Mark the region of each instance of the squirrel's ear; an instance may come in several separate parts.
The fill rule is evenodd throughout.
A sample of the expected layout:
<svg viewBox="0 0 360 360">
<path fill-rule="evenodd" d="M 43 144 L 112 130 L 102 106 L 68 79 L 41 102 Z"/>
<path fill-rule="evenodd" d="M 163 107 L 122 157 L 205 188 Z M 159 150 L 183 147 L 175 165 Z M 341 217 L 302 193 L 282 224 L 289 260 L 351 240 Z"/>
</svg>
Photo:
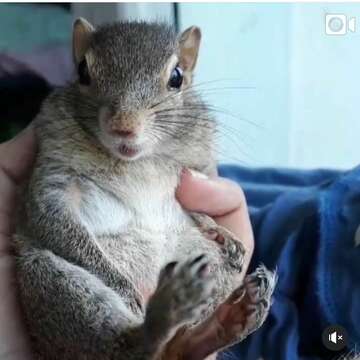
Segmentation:
<svg viewBox="0 0 360 360">
<path fill-rule="evenodd" d="M 192 26 L 184 31 L 180 36 L 179 40 L 180 50 L 180 57 L 179 62 L 184 70 L 192 71 L 195 67 L 198 55 L 200 45 L 201 37 L 201 33 L 200 28 L 196 27 L 197 26 Z"/>
<path fill-rule="evenodd" d="M 89 22 L 83 18 L 79 18 L 74 22 L 73 29 L 73 55 L 74 59 L 77 64 L 83 59 L 85 54 L 89 47 L 90 43 L 91 35 L 95 29 Z"/>
</svg>

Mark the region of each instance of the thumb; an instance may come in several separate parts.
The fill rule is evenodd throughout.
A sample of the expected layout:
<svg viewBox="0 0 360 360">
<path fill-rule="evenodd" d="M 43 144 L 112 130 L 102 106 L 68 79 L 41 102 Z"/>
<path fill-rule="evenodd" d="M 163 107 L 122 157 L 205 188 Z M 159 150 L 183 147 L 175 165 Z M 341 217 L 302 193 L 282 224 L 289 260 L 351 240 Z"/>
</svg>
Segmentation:
<svg viewBox="0 0 360 360">
<path fill-rule="evenodd" d="M 244 194 L 241 188 L 235 183 L 227 179 L 219 178 L 210 179 L 206 175 L 190 170 L 185 169 L 183 172 L 180 185 L 177 190 L 177 196 L 183 206 L 189 210 L 197 212 L 202 212 L 207 214 L 212 217 L 223 216 L 241 207 L 246 206 L 246 202 Z"/>
<path fill-rule="evenodd" d="M 209 179 L 203 174 L 188 170 L 184 170 L 181 181 L 176 193 L 177 198 L 183 207 L 190 211 L 205 213 L 213 218 L 219 225 L 223 226 L 235 234 L 241 240 L 248 251 L 249 256 L 251 256 L 254 246 L 253 232 L 250 220 L 245 196 L 241 188 L 235 183 L 229 180 L 222 178 Z"/>
</svg>

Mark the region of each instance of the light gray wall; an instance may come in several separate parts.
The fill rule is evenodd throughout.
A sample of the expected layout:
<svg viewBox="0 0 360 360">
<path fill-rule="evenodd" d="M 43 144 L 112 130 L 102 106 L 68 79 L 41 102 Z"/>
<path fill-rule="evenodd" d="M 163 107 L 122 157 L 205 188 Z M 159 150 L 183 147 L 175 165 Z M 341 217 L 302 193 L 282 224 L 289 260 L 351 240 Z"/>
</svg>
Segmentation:
<svg viewBox="0 0 360 360">
<path fill-rule="evenodd" d="M 202 27 L 203 40 L 196 81 L 200 83 L 211 80 L 229 78 L 235 80 L 213 83 L 201 87 L 206 94 L 212 89 L 218 88 L 209 98 L 212 103 L 233 113 L 236 117 L 218 115 L 222 122 L 221 157 L 224 161 L 239 161 L 246 165 L 262 166 L 327 167 L 352 167 L 360 162 L 360 36 L 360 4 L 199 4 L 185 3 L 180 6 L 181 29 L 196 23 Z M 325 36 L 325 13 L 344 13 L 350 16 L 356 16 L 359 24 L 356 34 L 350 33 L 345 36 Z M 241 89 L 221 90 L 222 87 L 254 86 L 254 89 Z M 236 129 L 230 137 L 231 127 Z"/>
<path fill-rule="evenodd" d="M 288 161 L 290 165 L 305 167 L 327 166 L 347 168 L 355 166 L 360 163 L 360 4 L 304 4 L 294 5 L 290 54 L 290 77 L 289 81 L 291 85 L 290 98 L 290 121 L 291 125 L 289 134 L 290 152 Z M 325 34 L 323 20 L 326 13 L 343 13 L 349 16 L 355 16 L 358 22 L 356 33 L 349 33 L 345 36 L 330 36 Z"/>
</svg>

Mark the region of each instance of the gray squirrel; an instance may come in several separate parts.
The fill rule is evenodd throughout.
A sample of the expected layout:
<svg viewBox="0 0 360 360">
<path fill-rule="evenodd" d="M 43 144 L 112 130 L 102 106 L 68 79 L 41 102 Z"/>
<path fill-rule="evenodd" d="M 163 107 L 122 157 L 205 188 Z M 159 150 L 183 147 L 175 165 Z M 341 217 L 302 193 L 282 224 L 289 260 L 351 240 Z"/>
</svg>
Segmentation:
<svg viewBox="0 0 360 360">
<path fill-rule="evenodd" d="M 216 125 L 192 82 L 201 36 L 199 28 L 191 27 L 178 36 L 170 26 L 156 23 L 128 22 L 105 25 L 96 29 L 82 18 L 75 20 L 73 31 L 73 55 L 78 77 L 74 83 L 55 91 L 47 98 L 34 122 L 39 145 L 35 167 L 25 192 L 25 204 L 19 215 L 19 224 L 16 237 L 18 282 L 22 306 L 37 359 L 87 359 L 147 360 L 204 359 L 215 358 L 216 353 L 242 340 L 260 326 L 267 316 L 277 275 L 260 265 L 254 273 L 244 277 L 242 273 L 245 250 L 239 239 L 205 215 L 185 211 L 176 200 L 175 193 L 183 168 L 189 168 L 213 177 L 216 173 L 214 138 Z"/>
</svg>

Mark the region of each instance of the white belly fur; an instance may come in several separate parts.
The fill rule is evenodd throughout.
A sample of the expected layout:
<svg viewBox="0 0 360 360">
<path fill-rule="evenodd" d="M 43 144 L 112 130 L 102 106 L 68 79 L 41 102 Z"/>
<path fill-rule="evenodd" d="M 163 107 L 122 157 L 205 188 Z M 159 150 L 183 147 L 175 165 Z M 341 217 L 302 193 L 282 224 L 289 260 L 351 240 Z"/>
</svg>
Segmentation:
<svg viewBox="0 0 360 360">
<path fill-rule="evenodd" d="M 177 180 L 175 176 L 170 187 L 169 178 L 166 182 L 155 179 L 151 181 L 142 181 L 135 185 L 127 186 L 124 178 L 117 192 L 116 186 L 109 191 L 101 188 L 91 181 L 81 186 L 81 201 L 77 212 L 81 222 L 94 237 L 98 241 L 99 245 L 117 265 L 125 275 L 132 279 L 144 296 L 148 297 L 156 286 L 160 269 L 170 261 L 179 260 L 186 254 L 184 240 L 191 241 L 202 236 L 194 227 L 192 220 L 181 207 L 175 198 L 174 193 Z M 194 244 L 189 248 L 194 249 Z"/>
<path fill-rule="evenodd" d="M 176 183 L 175 176 L 170 185 L 169 180 L 163 181 L 156 179 L 150 181 L 140 181 L 136 185 L 126 186 L 122 180 L 122 186 L 109 191 L 99 187 L 94 183 L 90 182 L 82 189 L 81 202 L 78 212 L 81 222 L 94 237 L 118 236 L 120 240 L 122 234 L 132 235 L 128 232 L 134 230 L 138 236 L 147 236 L 155 252 L 162 252 L 165 245 L 168 252 L 174 250 L 176 246 L 177 237 L 193 224 L 190 219 L 175 198 L 174 194 Z M 170 245 L 168 242 L 169 237 L 173 238 Z"/>
</svg>

